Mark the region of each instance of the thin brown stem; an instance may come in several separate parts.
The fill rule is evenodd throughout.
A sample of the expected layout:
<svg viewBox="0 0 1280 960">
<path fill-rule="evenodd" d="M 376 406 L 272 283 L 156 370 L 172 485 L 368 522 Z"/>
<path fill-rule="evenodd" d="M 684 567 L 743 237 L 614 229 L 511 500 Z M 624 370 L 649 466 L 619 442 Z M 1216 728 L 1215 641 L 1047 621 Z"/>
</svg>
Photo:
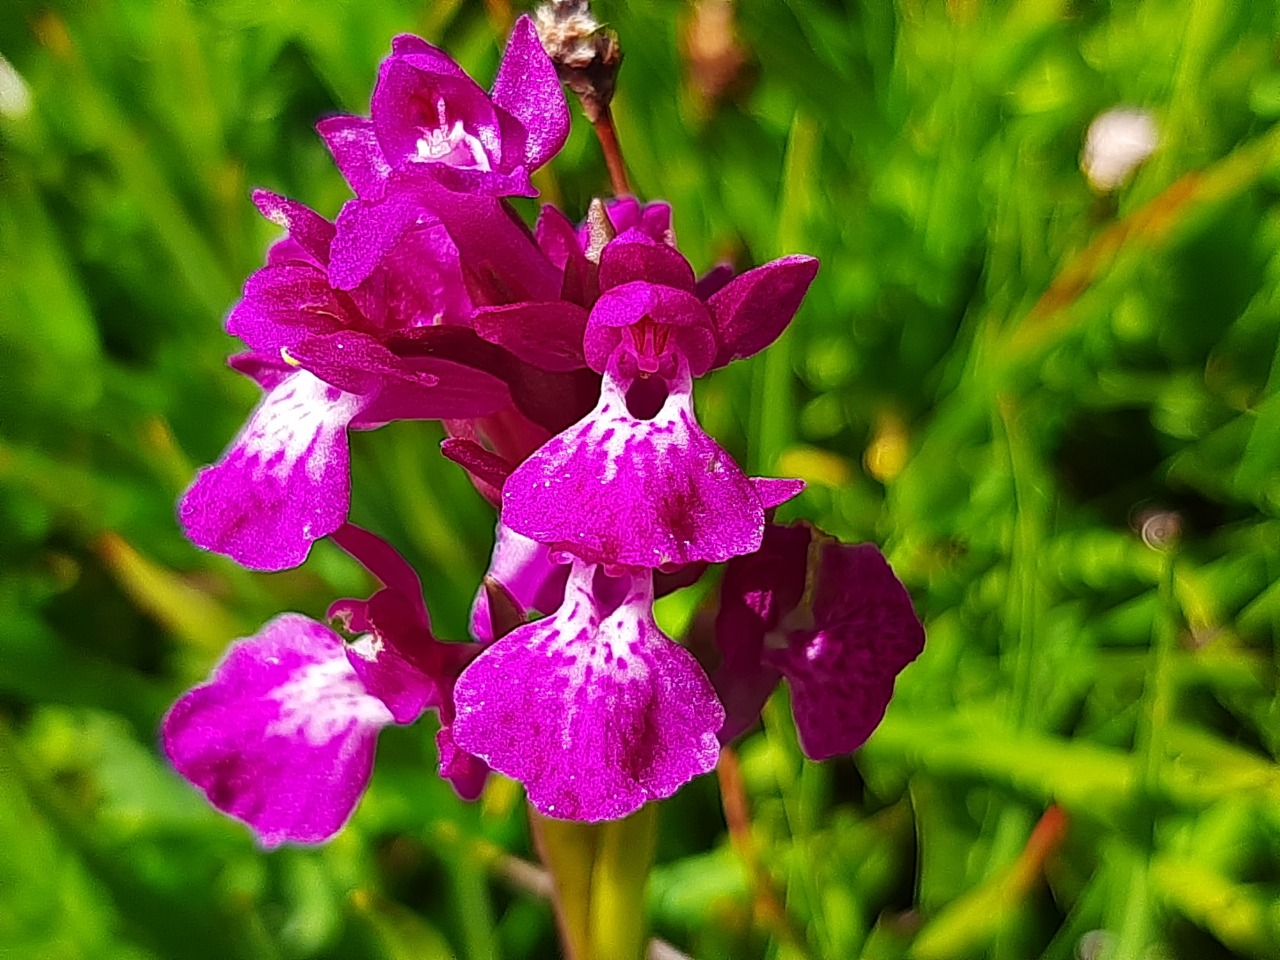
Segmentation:
<svg viewBox="0 0 1280 960">
<path fill-rule="evenodd" d="M 759 923 L 773 936 L 799 952 L 805 952 L 804 940 L 792 921 L 770 875 L 761 860 L 752 835 L 749 805 L 736 752 L 730 745 L 722 749 L 716 770 L 721 790 L 722 804 L 730 837 L 731 844 L 747 871 L 753 898 L 753 910 Z"/>
<path fill-rule="evenodd" d="M 601 146 L 610 178 L 612 190 L 616 196 L 630 195 L 631 191 L 622 154 L 613 120 L 611 109 L 606 105 L 599 113 L 598 118 L 592 123 Z"/>
</svg>

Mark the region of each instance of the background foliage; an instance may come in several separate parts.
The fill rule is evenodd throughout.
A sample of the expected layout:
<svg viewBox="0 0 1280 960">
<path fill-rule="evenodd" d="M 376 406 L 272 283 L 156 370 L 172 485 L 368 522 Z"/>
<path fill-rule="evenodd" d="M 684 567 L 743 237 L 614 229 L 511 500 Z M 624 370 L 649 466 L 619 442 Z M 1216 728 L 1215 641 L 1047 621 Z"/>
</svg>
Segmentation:
<svg viewBox="0 0 1280 960">
<path fill-rule="evenodd" d="M 1280 722 L 1276 675 L 1280 606 L 1280 77 L 1276 2 L 740 0 L 735 28 L 746 60 L 718 93 L 707 89 L 727 36 L 674 0 L 599 3 L 627 50 L 616 115 L 638 193 L 672 200 L 681 244 L 698 268 L 804 250 L 824 266 L 792 333 L 770 353 L 724 371 L 700 388 L 704 423 L 757 469 L 806 476 L 811 488 L 792 510 L 842 537 L 882 542 L 929 625 L 928 651 L 903 677 L 888 720 L 857 758 L 819 767 L 801 761 L 780 700 L 738 751 L 749 820 L 728 834 L 715 778 L 703 778 L 666 805 L 649 907 L 656 933 L 693 957 L 1257 959 L 1280 956 Z M 552 957 L 552 919 L 523 861 L 531 856 L 517 789 L 501 782 L 473 807 L 436 781 L 427 726 L 385 734 L 374 785 L 349 829 L 327 848 L 258 852 L 244 828 L 215 814 L 157 758 L 156 721 L 178 692 L 204 675 L 226 644 L 284 608 L 320 615 L 330 599 L 369 588 L 359 568 L 325 543 L 300 571 L 254 576 L 183 542 L 172 507 L 196 466 L 216 457 L 254 401 L 256 390 L 223 367 L 232 344 L 218 324 L 275 233 L 246 199 L 261 184 L 335 214 L 346 193 L 310 125 L 326 112 L 365 111 L 377 61 L 400 30 L 443 43 L 482 79 L 492 74 L 510 12 L 500 0 L 362 3 L 226 0 L 6 0 L 0 50 L 22 78 L 0 83 L 0 620 L 0 957 L 50 959 Z M 491 515 L 459 471 L 438 457 L 436 425 L 402 424 L 355 438 L 355 519 L 393 539 L 421 568 L 440 632 L 458 636 L 491 540 Z M 1121 102 L 1153 110 L 1164 145 L 1116 199 L 1095 197 L 1077 167 L 1083 132 L 1095 113 Z M 606 183 L 595 144 L 583 123 L 539 186 L 576 216 Z M 1182 537 L 1149 547 L 1137 533 L 1154 511 L 1177 511 Z M 694 597 L 663 608 L 673 630 L 690 618 Z"/>
</svg>

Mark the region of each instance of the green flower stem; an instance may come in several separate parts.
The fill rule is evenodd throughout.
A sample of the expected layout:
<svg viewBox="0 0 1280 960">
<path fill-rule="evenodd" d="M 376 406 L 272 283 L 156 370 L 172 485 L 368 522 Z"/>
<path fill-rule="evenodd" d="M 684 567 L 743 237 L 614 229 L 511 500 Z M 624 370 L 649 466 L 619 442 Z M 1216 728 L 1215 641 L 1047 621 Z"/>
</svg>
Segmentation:
<svg viewBox="0 0 1280 960">
<path fill-rule="evenodd" d="M 650 804 L 624 820 L 591 823 L 557 820 L 530 812 L 534 837 L 542 860 L 553 881 L 553 900 L 566 960 L 641 960 L 646 944 L 644 893 L 653 861 L 657 816 L 656 805 Z"/>
</svg>

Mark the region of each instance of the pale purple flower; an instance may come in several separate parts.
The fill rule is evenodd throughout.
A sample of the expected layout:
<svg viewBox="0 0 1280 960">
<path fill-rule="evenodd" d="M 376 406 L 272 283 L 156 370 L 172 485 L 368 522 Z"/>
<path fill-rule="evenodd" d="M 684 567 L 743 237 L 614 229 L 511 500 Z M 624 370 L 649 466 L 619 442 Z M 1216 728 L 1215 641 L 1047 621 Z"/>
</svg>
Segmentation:
<svg viewBox="0 0 1280 960">
<path fill-rule="evenodd" d="M 490 372 L 428 357 L 407 360 L 392 353 L 385 341 L 394 333 L 463 318 L 470 307 L 461 286 L 456 250 L 439 226 L 425 226 L 406 233 L 359 287 L 350 291 L 336 289 L 327 275 L 334 226 L 301 204 L 259 190 L 254 197 L 264 215 L 288 228 L 288 236 L 270 250 L 267 265 L 249 277 L 242 298 L 227 318 L 227 328 L 253 349 L 266 395 L 219 462 L 201 471 L 181 501 L 178 514 L 189 537 L 199 546 L 224 553 L 250 568 L 274 570 L 301 564 L 314 541 L 332 532 L 345 520 L 349 502 L 348 428 L 370 429 L 398 419 L 483 416 L 510 405 L 508 387 Z"/>
<path fill-rule="evenodd" d="M 340 600 L 329 611 L 358 637 L 348 645 L 331 628 L 298 614 L 280 615 L 255 636 L 236 641 L 208 680 L 179 699 L 162 722 L 163 746 L 178 772 L 203 791 L 214 806 L 248 824 L 267 848 L 284 842 L 315 843 L 330 838 L 350 817 L 371 776 L 377 733 L 389 723 L 411 724 L 430 708 L 439 710 L 441 774 L 468 800 L 478 796 L 489 770 L 481 760 L 456 748 L 452 736 L 454 679 L 479 648 L 471 644 L 444 644 L 432 636 L 418 577 L 386 541 L 356 527 L 344 526 L 334 539 L 381 579 L 385 587 L 366 601 Z"/>
<path fill-rule="evenodd" d="M 457 716 L 453 733 L 458 744 L 500 771 L 524 783 L 531 805 L 548 816 L 588 821 L 624 817 L 646 803 L 669 796 L 686 781 L 713 768 L 720 748 L 715 734 L 723 723 L 723 710 L 703 670 L 689 652 L 660 632 L 652 617 L 653 583 L 649 571 L 627 572 L 612 578 L 600 567 L 575 561 L 566 585 L 564 602 L 552 616 L 523 626 L 489 646 L 462 674 L 455 690 Z"/>
<path fill-rule="evenodd" d="M 368 119 L 344 116 L 324 120 L 317 127 L 357 195 L 339 214 L 334 252 L 334 279 L 342 288 L 356 287 L 405 231 L 425 222 L 442 222 L 463 254 L 472 289 L 491 303 L 556 295 L 555 270 L 500 198 L 536 195 L 528 176 L 562 148 L 568 133 L 568 113 L 560 83 L 528 17 L 521 17 L 515 26 L 490 93 L 486 94 L 447 54 L 415 37 L 405 34 L 393 40 L 392 55 L 382 63 Z"/>
</svg>

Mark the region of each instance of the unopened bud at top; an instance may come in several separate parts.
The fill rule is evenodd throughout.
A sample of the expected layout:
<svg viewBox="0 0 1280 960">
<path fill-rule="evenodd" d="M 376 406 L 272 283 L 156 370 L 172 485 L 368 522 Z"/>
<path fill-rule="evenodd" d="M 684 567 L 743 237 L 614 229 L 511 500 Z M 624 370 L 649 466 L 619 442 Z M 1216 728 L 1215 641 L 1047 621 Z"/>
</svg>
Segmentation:
<svg viewBox="0 0 1280 960">
<path fill-rule="evenodd" d="M 1104 112 L 1096 117 L 1088 129 L 1080 162 L 1083 171 L 1093 189 L 1101 193 L 1112 192 L 1125 184 L 1140 165 L 1148 159 L 1159 145 L 1159 134 L 1153 117 L 1146 111 L 1133 108 L 1119 107 Z"/>
<path fill-rule="evenodd" d="M 536 9 L 534 16 L 537 31 L 544 49 L 555 65 L 562 81 L 580 98 L 587 118 L 594 124 L 607 109 L 613 97 L 616 75 L 622 59 L 622 54 L 615 34 L 602 26 L 592 13 L 589 0 L 547 0 Z"/>
</svg>

